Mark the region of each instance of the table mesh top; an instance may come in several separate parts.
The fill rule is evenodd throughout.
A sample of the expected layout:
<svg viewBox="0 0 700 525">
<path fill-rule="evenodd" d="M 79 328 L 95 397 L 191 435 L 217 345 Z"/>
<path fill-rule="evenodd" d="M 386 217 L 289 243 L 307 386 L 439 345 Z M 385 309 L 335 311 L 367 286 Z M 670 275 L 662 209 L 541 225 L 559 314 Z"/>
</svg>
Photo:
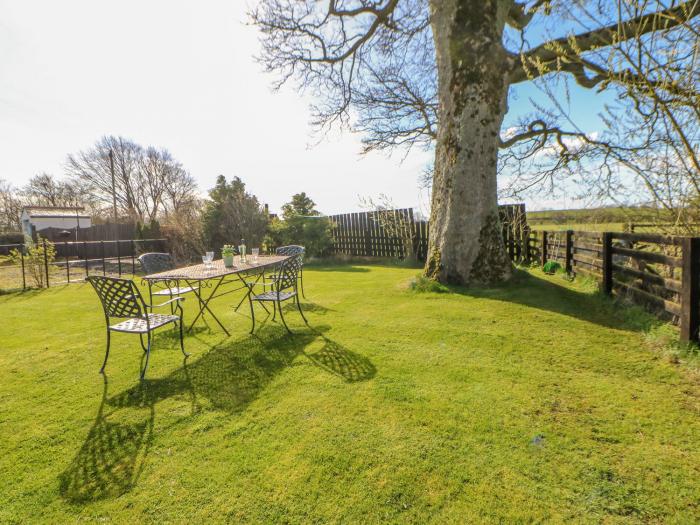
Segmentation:
<svg viewBox="0 0 700 525">
<path fill-rule="evenodd" d="M 241 263 L 237 256 L 234 259 L 234 266 L 230 268 L 225 267 L 222 259 L 214 260 L 210 268 L 206 268 L 204 264 L 198 264 L 166 271 L 152 274 L 144 276 L 144 279 L 151 280 L 181 279 L 186 280 L 207 280 L 235 274 L 249 272 L 256 269 L 273 266 L 289 258 L 289 256 L 279 256 L 275 255 L 265 256 L 258 256 L 257 262 L 253 262 L 253 258 L 249 256 L 246 263 Z"/>
</svg>

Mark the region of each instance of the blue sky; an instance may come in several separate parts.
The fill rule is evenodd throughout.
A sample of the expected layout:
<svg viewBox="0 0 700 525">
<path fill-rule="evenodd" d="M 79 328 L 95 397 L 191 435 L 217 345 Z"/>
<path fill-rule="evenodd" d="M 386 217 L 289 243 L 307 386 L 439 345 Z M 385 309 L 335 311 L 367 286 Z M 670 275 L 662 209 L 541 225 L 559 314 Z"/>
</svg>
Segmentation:
<svg viewBox="0 0 700 525">
<path fill-rule="evenodd" d="M 245 1 L 214 0 L 204 3 L 179 0 L 123 1 L 117 4 L 87 0 L 64 2 L 29 0 L 0 0 L 0 177 L 20 187 L 33 175 L 44 171 L 60 175 L 66 155 L 88 147 L 103 134 L 121 134 L 143 144 L 165 147 L 191 171 L 203 191 L 212 186 L 217 175 L 240 176 L 261 200 L 277 210 L 294 192 L 307 191 L 325 213 L 359 210 L 359 196 L 390 195 L 398 206 L 413 206 L 427 211 L 427 196 L 418 189 L 418 179 L 432 153 L 415 150 L 404 159 L 403 153 L 360 155 L 360 136 L 336 133 L 317 144 L 309 126 L 308 101 L 289 88 L 275 94 L 269 89 L 273 78 L 262 73 L 261 66 L 252 60 L 258 48 L 256 28 L 245 25 Z M 602 109 L 603 97 L 590 91 L 576 89 L 573 110 L 585 131 L 600 131 L 601 124 L 595 115 Z M 529 96 L 539 100 L 543 95 L 530 84 L 516 87 L 508 120 L 529 109 Z M 543 198 L 528 201 L 529 208 L 558 207 L 577 204 L 561 198 L 553 201 Z"/>
</svg>

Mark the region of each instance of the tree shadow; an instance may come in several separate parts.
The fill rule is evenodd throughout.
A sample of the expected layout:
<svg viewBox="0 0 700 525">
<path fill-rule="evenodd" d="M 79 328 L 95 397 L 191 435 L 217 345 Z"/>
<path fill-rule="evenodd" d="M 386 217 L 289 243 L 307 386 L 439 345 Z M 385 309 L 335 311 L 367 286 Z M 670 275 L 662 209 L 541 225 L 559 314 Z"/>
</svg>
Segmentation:
<svg viewBox="0 0 700 525">
<path fill-rule="evenodd" d="M 21 288 L 9 290 L 0 290 L 0 298 L 3 302 L 18 301 L 25 301 L 40 296 L 58 295 L 70 285 L 66 284 L 59 284 L 51 286 L 48 288 L 28 288 L 24 290 Z"/>
<path fill-rule="evenodd" d="M 184 360 L 182 367 L 163 378 L 147 379 L 109 398 L 107 390 L 107 379 L 105 375 L 103 394 L 94 423 L 72 462 L 59 477 L 59 492 L 64 499 L 73 503 L 81 503 L 119 496 L 134 488 L 143 470 L 153 437 L 153 430 L 157 404 L 163 400 L 177 396 L 188 395 L 192 407 L 190 413 L 179 419 L 178 423 L 201 411 L 204 407 L 203 398 L 209 401 L 206 407 L 234 414 L 241 413 L 256 399 L 271 381 L 300 355 L 304 355 L 316 366 L 349 382 L 368 380 L 376 375 L 376 368 L 368 359 L 345 348 L 324 336 L 330 327 L 324 326 L 290 335 L 281 327 L 269 326 L 256 335 L 217 344 L 195 361 Z M 324 343 L 320 351 L 307 354 L 304 349 L 321 336 Z M 130 412 L 122 412 L 130 409 L 138 409 Z"/>
<path fill-rule="evenodd" d="M 450 292 L 467 296 L 520 304 L 529 307 L 557 313 L 610 328 L 635 332 L 645 331 L 658 322 L 651 315 L 645 316 L 631 315 L 615 301 L 598 292 L 592 293 L 572 289 L 544 278 L 539 278 L 522 269 L 515 269 L 513 279 L 508 283 L 488 288 L 448 286 Z"/>
</svg>

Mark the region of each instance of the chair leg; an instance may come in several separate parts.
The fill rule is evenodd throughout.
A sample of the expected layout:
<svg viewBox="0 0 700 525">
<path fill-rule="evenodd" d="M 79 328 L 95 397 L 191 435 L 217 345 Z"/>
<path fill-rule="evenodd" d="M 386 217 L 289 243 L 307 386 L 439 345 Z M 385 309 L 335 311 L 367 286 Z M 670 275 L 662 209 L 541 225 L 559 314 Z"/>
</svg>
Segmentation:
<svg viewBox="0 0 700 525">
<path fill-rule="evenodd" d="M 183 326 L 182 317 L 180 317 L 180 321 L 176 324 L 179 324 L 179 328 L 180 342 L 181 350 L 185 358 L 190 356 L 190 354 L 185 351 L 184 347 Z"/>
<path fill-rule="evenodd" d="M 248 296 L 250 308 L 252 321 L 252 325 L 250 333 L 251 335 L 254 333 L 255 327 L 255 318 L 253 300 L 249 297 Z"/>
<path fill-rule="evenodd" d="M 100 373 L 104 373 L 104 371 L 108 358 L 110 349 L 111 333 L 109 329 L 107 331 L 106 352 L 102 367 L 101 366 Z"/>
<path fill-rule="evenodd" d="M 147 352 L 147 348 L 143 341 L 143 334 L 141 333 L 139 333 L 140 341 L 142 348 L 145 354 Z"/>
<path fill-rule="evenodd" d="M 284 317 L 282 310 L 282 306 L 281 302 L 275 301 L 272 303 L 277 305 L 279 309 L 281 319 L 288 333 L 292 334 L 292 332 L 289 328 Z"/>
<path fill-rule="evenodd" d="M 145 363 L 140 375 L 140 379 L 143 380 L 145 377 L 146 372 L 148 367 L 150 354 L 151 344 L 152 341 L 151 332 L 147 332 L 147 341 L 146 358 Z"/>
<path fill-rule="evenodd" d="M 308 321 L 305 316 L 300 305 L 299 297 L 298 293 L 295 297 L 298 310 L 306 325 L 310 324 L 308 322 Z"/>
<path fill-rule="evenodd" d="M 277 310 L 276 305 L 277 305 L 276 301 L 272 301 L 273 307 L 273 314 L 272 321 L 274 322 L 276 319 L 276 314 Z"/>
<path fill-rule="evenodd" d="M 306 299 L 305 292 L 304 293 L 303 274 L 303 268 L 301 268 L 300 271 L 299 275 L 300 277 L 299 279 L 301 287 L 302 296 Z"/>
</svg>

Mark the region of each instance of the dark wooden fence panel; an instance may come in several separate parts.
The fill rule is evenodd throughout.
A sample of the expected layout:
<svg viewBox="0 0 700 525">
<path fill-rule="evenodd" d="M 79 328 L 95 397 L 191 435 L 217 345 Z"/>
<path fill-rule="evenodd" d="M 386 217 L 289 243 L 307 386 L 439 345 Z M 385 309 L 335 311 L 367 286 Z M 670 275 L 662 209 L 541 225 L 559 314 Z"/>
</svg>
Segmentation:
<svg viewBox="0 0 700 525">
<path fill-rule="evenodd" d="M 354 256 L 403 258 L 413 256 L 422 261 L 427 257 L 429 225 L 427 221 L 416 220 L 412 208 L 363 212 L 333 215 L 328 217 L 334 226 L 332 254 Z M 498 206 L 502 223 L 504 239 L 507 249 L 514 261 L 525 261 L 524 254 L 530 250 L 525 247 L 529 242 L 529 230 L 527 226 L 524 204 Z"/>
<path fill-rule="evenodd" d="M 105 223 L 83 228 L 73 228 L 67 229 L 50 227 L 37 231 L 36 234 L 52 242 L 77 241 L 100 241 L 129 240 L 135 239 L 136 235 L 136 226 L 131 223 Z"/>
<path fill-rule="evenodd" d="M 700 238 L 686 238 L 644 233 L 637 234 L 624 232 L 583 232 L 537 231 L 530 234 L 530 260 L 543 264 L 548 261 L 557 261 L 572 275 L 580 274 L 594 278 L 600 282 L 602 291 L 610 295 L 623 296 L 633 302 L 650 307 L 661 316 L 668 316 L 679 323 L 682 341 L 697 341 L 700 327 Z"/>
</svg>

